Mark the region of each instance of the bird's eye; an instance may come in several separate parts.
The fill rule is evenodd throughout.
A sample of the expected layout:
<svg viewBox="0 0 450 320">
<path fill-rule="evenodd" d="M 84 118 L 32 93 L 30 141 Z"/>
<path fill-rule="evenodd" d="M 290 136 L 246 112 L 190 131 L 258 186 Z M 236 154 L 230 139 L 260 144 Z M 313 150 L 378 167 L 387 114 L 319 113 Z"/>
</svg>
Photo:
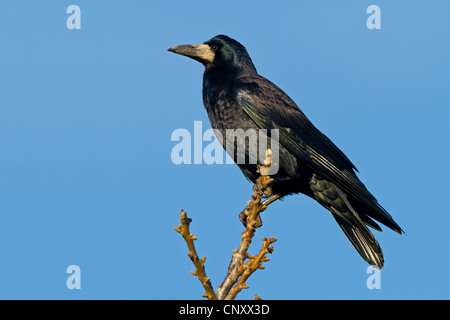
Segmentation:
<svg viewBox="0 0 450 320">
<path fill-rule="evenodd" d="M 213 51 L 217 51 L 219 48 L 219 46 L 215 44 L 213 44 L 212 43 L 211 48 Z"/>
</svg>

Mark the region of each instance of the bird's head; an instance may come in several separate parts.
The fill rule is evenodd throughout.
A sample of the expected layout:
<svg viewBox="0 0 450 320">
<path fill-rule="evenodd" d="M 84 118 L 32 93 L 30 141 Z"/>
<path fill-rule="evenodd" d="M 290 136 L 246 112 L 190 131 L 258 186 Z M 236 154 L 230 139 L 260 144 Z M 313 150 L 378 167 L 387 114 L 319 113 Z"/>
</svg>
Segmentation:
<svg viewBox="0 0 450 320">
<path fill-rule="evenodd" d="M 199 45 L 181 45 L 170 48 L 168 50 L 175 53 L 189 57 L 200 62 L 205 66 L 206 70 L 217 69 L 238 70 L 256 72 L 256 70 L 248 53 L 244 46 L 237 41 L 225 35 L 219 35 Z"/>
</svg>

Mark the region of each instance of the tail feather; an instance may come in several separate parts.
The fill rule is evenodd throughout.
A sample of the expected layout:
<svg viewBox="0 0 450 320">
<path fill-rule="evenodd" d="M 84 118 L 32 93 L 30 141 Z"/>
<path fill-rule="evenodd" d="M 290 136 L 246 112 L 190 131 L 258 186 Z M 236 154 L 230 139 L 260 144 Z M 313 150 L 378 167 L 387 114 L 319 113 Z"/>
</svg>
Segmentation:
<svg viewBox="0 0 450 320">
<path fill-rule="evenodd" d="M 350 241 L 361 256 L 366 262 L 381 269 L 384 264 L 383 252 L 377 241 L 366 225 L 381 231 L 381 228 L 371 219 L 364 215 L 360 216 L 354 209 L 341 189 L 334 184 L 314 174 L 310 182 L 311 188 L 317 201 L 331 212 L 333 216 Z"/>
<path fill-rule="evenodd" d="M 358 252 L 361 256 L 368 264 L 377 266 L 381 269 L 384 264 L 384 259 L 382 250 L 377 241 L 373 235 L 368 229 L 365 225 L 361 224 L 358 220 L 354 220 L 352 224 L 350 224 L 346 221 L 342 219 L 341 213 L 334 213 L 333 211 L 333 216 L 345 234 Z"/>
</svg>

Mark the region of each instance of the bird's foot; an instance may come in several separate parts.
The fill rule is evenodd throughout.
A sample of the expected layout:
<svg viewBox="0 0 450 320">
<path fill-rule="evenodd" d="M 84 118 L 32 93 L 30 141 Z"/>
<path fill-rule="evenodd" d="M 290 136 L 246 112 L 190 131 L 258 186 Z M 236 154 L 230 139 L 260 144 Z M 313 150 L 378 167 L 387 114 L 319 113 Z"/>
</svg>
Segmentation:
<svg viewBox="0 0 450 320">
<path fill-rule="evenodd" d="M 253 202 L 249 200 L 248 205 L 239 215 L 239 219 L 243 224 L 245 228 L 247 225 L 247 218 L 248 216 L 251 212 L 253 208 Z M 259 228 L 263 225 L 262 220 L 259 214 L 258 214 L 255 220 L 255 224 L 254 226 L 255 228 Z"/>
<path fill-rule="evenodd" d="M 260 196 L 262 197 L 260 198 L 266 199 L 272 196 L 272 190 L 271 188 L 267 186 L 263 186 L 262 182 L 258 179 L 253 187 L 254 192 Z"/>
</svg>

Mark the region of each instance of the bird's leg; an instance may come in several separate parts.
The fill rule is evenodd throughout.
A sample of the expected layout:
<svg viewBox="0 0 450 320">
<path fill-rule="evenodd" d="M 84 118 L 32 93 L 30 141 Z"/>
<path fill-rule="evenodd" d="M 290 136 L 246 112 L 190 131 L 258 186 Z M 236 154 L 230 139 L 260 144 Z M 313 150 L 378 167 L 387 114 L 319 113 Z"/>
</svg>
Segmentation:
<svg viewBox="0 0 450 320">
<path fill-rule="evenodd" d="M 265 195 L 265 193 L 263 187 L 262 187 L 260 182 L 258 179 L 253 187 L 253 191 L 258 194 L 261 195 L 262 198 L 266 198 L 269 196 Z"/>
<path fill-rule="evenodd" d="M 267 199 L 271 197 L 272 195 L 272 191 L 271 187 L 267 186 L 263 186 L 261 181 L 258 179 L 253 187 L 254 192 L 259 195 L 260 195 L 262 199 Z M 274 179 L 271 183 L 272 185 L 273 181 L 278 181 Z"/>
<path fill-rule="evenodd" d="M 253 206 L 253 201 L 248 201 L 247 205 L 243 211 L 239 214 L 240 221 L 242 222 L 245 227 L 246 223 L 247 217 L 251 211 Z M 283 197 L 281 196 L 283 195 L 276 194 L 271 196 L 267 195 L 266 197 L 270 197 L 261 203 L 261 207 L 266 207 L 270 204 Z M 262 220 L 259 214 L 256 219 L 255 228 L 258 228 L 262 226 Z"/>
<path fill-rule="evenodd" d="M 266 168 L 271 166 L 270 158 L 271 152 L 269 148 L 266 154 L 267 154 L 267 158 L 262 166 L 258 165 L 257 172 L 261 174 L 261 177 L 257 178 L 253 187 L 254 193 L 252 196 L 252 200 L 247 202 L 247 205 L 243 211 L 239 215 L 240 220 L 246 228 L 247 226 L 247 220 L 248 216 L 254 212 L 253 210 L 257 210 L 257 214 L 254 219 L 254 228 L 258 228 L 262 226 L 262 220 L 259 213 L 260 213 L 266 209 L 267 205 L 282 197 L 275 194 L 273 197 L 272 188 L 269 186 L 272 185 L 275 180 L 269 176 L 265 174 L 262 170 L 263 167 Z M 262 199 L 266 199 L 265 201 L 261 202 Z"/>
<path fill-rule="evenodd" d="M 247 225 L 247 218 L 251 211 L 253 206 L 253 202 L 252 201 L 248 201 L 246 206 L 243 211 L 239 214 L 239 218 L 242 223 L 243 223 L 244 227 Z M 259 221 L 261 222 L 259 226 L 258 227 L 262 226 L 262 222 L 258 215 L 259 220 L 256 221 L 255 228 Z"/>
<path fill-rule="evenodd" d="M 282 195 L 278 194 L 276 194 L 270 197 L 266 200 L 262 202 L 263 207 L 264 206 L 267 206 L 277 200 L 282 198 Z"/>
</svg>

